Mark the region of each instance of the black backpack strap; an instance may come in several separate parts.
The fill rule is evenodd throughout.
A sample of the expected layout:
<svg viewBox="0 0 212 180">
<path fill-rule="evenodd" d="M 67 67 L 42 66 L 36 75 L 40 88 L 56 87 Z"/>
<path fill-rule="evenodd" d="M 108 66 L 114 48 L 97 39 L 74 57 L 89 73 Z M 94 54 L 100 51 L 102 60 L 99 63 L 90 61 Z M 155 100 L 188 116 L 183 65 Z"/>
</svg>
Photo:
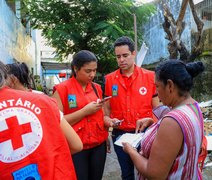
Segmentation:
<svg viewBox="0 0 212 180">
<path fill-rule="evenodd" d="M 91 83 L 93 89 L 97 97 L 100 98 L 96 88 L 94 84 L 95 83 Z"/>
</svg>

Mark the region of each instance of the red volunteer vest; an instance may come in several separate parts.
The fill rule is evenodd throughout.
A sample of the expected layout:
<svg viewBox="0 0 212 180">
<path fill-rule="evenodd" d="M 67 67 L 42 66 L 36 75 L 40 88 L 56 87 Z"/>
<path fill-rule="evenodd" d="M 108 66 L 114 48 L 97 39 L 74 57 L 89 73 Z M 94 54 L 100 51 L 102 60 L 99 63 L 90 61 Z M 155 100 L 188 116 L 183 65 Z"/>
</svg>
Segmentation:
<svg viewBox="0 0 212 180">
<path fill-rule="evenodd" d="M 56 104 L 52 99 L 45 95 L 41 95 L 34 93 L 15 90 L 7 88 L 0 89 L 0 173 L 0 179 L 10 180 L 27 179 L 33 179 L 51 180 L 49 179 L 65 180 L 76 179 L 75 172 L 69 148 L 66 140 L 60 128 L 60 115 L 59 110 Z"/>
<path fill-rule="evenodd" d="M 98 98 L 93 89 L 91 83 L 87 85 L 86 90 L 84 91 L 81 86 L 75 78 L 76 77 L 73 77 L 55 86 L 55 90 L 57 90 L 63 105 L 63 110 L 65 115 L 71 113 L 72 113 L 81 109 L 89 103 L 93 101 L 97 101 Z M 107 139 L 108 135 L 108 133 L 104 126 L 103 114 L 103 110 L 100 110 L 95 113 L 87 116 L 72 126 L 77 133 L 81 139 L 83 143 L 83 149 L 88 149 L 96 146 L 101 144 L 102 143 Z M 102 91 L 100 85 L 99 85 L 95 83 L 94 84 L 97 90 L 100 99 L 101 97 L 102 99 Z"/>
<path fill-rule="evenodd" d="M 148 117 L 152 117 L 152 97 L 156 94 L 156 90 L 154 82 L 154 72 L 146 70 L 142 68 L 135 66 L 134 74 L 133 72 L 132 76 L 132 80 L 127 89 L 123 78 L 120 72 L 120 69 L 113 72 L 105 76 L 105 96 L 113 96 L 110 100 L 111 112 L 111 118 L 116 118 L 120 120 L 124 120 L 119 128 L 120 130 L 130 131 L 135 130 L 137 120 L 143 118 Z"/>
</svg>

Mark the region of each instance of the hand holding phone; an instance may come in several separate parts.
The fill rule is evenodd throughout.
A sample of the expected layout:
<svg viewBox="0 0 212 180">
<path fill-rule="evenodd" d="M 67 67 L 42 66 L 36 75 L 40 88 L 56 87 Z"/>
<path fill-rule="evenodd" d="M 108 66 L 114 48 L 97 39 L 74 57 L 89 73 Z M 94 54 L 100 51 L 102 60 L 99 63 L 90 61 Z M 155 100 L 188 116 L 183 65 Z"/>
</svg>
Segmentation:
<svg viewBox="0 0 212 180">
<path fill-rule="evenodd" d="M 118 126 L 122 124 L 121 123 L 124 121 L 122 120 L 115 120 L 117 121 L 113 122 L 114 126 Z"/>
<path fill-rule="evenodd" d="M 102 99 L 97 99 L 97 103 L 103 103 L 113 97 L 111 96 L 107 96 L 109 97 L 105 97 L 105 98 L 101 100 Z"/>
<path fill-rule="evenodd" d="M 105 97 L 104 100 L 103 98 L 101 102 L 104 102 L 110 99 L 111 98 L 113 97 L 111 96 L 107 96 L 109 97 Z"/>
</svg>

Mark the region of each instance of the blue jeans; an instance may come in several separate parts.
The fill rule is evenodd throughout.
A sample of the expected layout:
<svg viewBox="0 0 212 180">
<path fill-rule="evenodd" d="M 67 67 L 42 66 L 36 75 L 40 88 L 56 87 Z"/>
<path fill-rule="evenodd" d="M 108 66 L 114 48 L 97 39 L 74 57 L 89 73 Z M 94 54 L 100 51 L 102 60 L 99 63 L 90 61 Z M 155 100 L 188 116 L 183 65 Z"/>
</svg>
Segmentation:
<svg viewBox="0 0 212 180">
<path fill-rule="evenodd" d="M 123 151 L 123 148 L 114 144 L 114 149 L 118 158 L 119 163 L 121 168 L 122 178 L 124 180 L 135 180 L 134 169 L 134 165 L 129 155 Z M 114 143 L 118 137 L 123 134 L 126 133 L 126 131 L 119 130 L 117 129 L 113 129 L 112 135 L 112 139 Z M 127 132 L 128 133 L 135 133 L 135 131 L 131 131 L 133 132 Z"/>
</svg>

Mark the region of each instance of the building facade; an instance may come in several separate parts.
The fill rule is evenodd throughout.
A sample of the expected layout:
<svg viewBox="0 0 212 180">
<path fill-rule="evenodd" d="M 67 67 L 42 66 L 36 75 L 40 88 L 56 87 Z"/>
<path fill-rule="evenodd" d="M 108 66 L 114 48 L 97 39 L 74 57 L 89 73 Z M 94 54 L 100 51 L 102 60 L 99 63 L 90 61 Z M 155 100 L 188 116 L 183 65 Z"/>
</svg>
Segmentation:
<svg viewBox="0 0 212 180">
<path fill-rule="evenodd" d="M 35 32 L 30 31 L 30 29 L 25 27 L 22 22 L 22 18 L 20 14 L 20 1 L 10 1 L 0 0 L 0 25 L 1 23 L 0 30 L 0 59 L 5 63 L 12 63 L 17 61 L 20 62 L 25 62 L 33 73 L 38 73 L 37 71 L 39 63 L 39 62 L 35 61 L 37 60 L 36 53 L 36 44 L 35 39 L 32 38 L 35 36 Z"/>
</svg>

